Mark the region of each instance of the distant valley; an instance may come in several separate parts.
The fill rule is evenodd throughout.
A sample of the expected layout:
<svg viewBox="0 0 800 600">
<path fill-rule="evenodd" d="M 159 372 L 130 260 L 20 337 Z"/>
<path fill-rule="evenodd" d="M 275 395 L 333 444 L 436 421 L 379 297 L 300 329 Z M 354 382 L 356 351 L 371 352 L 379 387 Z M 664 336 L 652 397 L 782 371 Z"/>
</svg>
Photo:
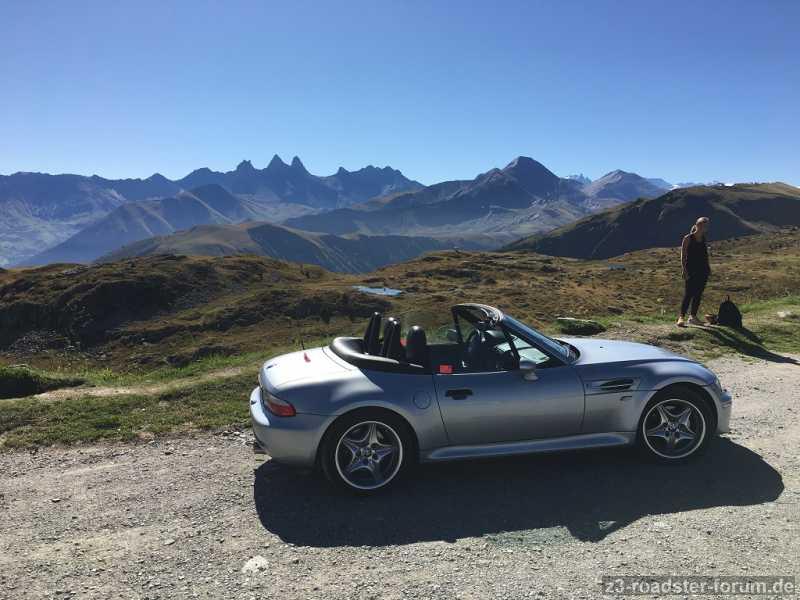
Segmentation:
<svg viewBox="0 0 800 600">
<path fill-rule="evenodd" d="M 170 254 L 179 255 L 229 256 L 249 254 L 291 261 L 297 263 L 318 265 L 330 271 L 351 273 L 366 272 L 388 265 L 415 258 L 426 252 L 449 249 L 455 246 L 468 250 L 477 248 L 476 244 L 462 240 L 441 241 L 436 239 L 418 236 L 382 236 L 314 234 L 264 222 L 249 222 L 229 225 L 202 225 L 167 236 L 148 238 L 123 247 L 101 258 L 99 263 L 139 257 Z"/>
</svg>

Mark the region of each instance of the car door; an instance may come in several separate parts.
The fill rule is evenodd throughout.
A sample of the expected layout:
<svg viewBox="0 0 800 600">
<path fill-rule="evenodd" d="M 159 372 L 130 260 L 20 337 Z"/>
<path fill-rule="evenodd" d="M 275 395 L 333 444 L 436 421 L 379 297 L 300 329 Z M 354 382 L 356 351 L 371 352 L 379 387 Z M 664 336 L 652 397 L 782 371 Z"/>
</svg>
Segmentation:
<svg viewBox="0 0 800 600">
<path fill-rule="evenodd" d="M 449 440 L 452 445 L 467 445 L 557 437 L 580 433 L 584 410 L 584 392 L 583 385 L 572 365 L 565 365 L 536 369 L 537 380 L 525 380 L 520 370 L 480 373 L 434 374 L 434 380 L 438 401 Z"/>
</svg>

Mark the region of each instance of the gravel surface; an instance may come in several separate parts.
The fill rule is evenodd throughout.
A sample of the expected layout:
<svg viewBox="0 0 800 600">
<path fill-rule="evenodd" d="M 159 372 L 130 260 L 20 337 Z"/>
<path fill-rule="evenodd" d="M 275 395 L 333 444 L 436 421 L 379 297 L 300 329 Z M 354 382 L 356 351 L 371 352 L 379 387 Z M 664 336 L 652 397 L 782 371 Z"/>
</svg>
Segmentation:
<svg viewBox="0 0 800 600">
<path fill-rule="evenodd" d="M 250 432 L 177 438 L 139 445 L 103 445 L 0 454 L 0 598 L 476 598 L 602 598 L 599 580 L 605 574 L 799 575 L 800 425 L 800 364 L 725 358 L 711 364 L 735 397 L 733 433 L 716 441 L 703 458 L 686 466 L 652 466 L 625 449 L 421 467 L 414 478 L 389 495 L 365 499 L 336 494 L 316 475 L 253 460 Z"/>
</svg>

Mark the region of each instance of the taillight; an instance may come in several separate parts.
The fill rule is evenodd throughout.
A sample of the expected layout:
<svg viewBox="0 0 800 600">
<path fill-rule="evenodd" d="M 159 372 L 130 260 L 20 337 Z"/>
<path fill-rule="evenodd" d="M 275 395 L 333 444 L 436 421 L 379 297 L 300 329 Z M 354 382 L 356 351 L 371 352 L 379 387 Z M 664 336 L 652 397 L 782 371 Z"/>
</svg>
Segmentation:
<svg viewBox="0 0 800 600">
<path fill-rule="evenodd" d="M 296 411 L 292 404 L 276 397 L 262 388 L 261 393 L 262 401 L 267 409 L 276 416 L 287 417 L 296 416 Z"/>
</svg>

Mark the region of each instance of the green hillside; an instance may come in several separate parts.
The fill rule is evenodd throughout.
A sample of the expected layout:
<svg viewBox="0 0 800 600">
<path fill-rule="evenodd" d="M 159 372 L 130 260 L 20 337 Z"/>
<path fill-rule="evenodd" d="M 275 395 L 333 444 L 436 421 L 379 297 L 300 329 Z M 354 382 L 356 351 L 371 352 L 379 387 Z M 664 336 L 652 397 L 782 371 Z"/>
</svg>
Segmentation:
<svg viewBox="0 0 800 600">
<path fill-rule="evenodd" d="M 545 234 L 524 238 L 509 245 L 508 250 L 525 250 L 556 256 L 602 259 L 646 248 L 679 246 L 683 237 L 698 217 L 705 216 L 711 219 L 710 239 L 719 240 L 777 230 L 783 227 L 800 225 L 800 189 L 781 183 L 766 184 L 737 184 L 733 186 L 700 186 L 674 190 L 655 199 L 642 199 L 595 214 Z"/>
</svg>

